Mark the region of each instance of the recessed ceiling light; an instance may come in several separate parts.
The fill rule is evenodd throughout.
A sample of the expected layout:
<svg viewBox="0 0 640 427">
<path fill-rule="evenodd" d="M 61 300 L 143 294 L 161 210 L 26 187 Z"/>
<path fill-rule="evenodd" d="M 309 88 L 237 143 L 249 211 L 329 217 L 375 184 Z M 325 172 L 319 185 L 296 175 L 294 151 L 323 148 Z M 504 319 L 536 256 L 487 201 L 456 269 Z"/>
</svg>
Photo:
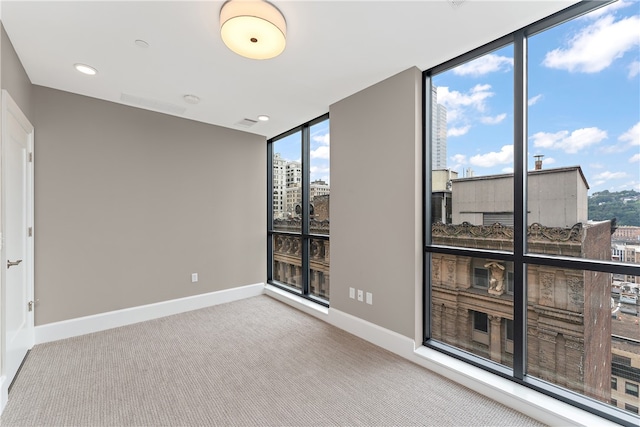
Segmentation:
<svg viewBox="0 0 640 427">
<path fill-rule="evenodd" d="M 258 118 L 259 121 L 267 121 L 271 118 L 267 115 L 259 115 Z"/>
<path fill-rule="evenodd" d="M 85 64 L 77 63 L 74 66 L 76 70 L 84 74 L 91 75 L 96 75 L 98 71 L 94 68 Z"/>
<path fill-rule="evenodd" d="M 149 43 L 141 39 L 138 39 L 134 42 L 138 47 L 143 48 L 147 48 L 149 47 Z"/>
<path fill-rule="evenodd" d="M 198 96 L 190 94 L 188 94 L 183 96 L 184 101 L 189 104 L 197 104 L 200 102 L 200 98 Z"/>
</svg>

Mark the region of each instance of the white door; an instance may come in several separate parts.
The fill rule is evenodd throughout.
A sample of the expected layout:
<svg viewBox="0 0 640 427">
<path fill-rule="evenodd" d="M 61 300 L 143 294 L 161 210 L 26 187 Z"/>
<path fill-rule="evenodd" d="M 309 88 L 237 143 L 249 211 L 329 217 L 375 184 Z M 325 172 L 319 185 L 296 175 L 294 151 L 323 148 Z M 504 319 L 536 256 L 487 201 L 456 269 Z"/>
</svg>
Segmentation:
<svg viewBox="0 0 640 427">
<path fill-rule="evenodd" d="M 34 338 L 33 297 L 33 209 L 33 127 L 6 91 L 2 90 L 2 155 L 1 159 L 2 177 L 2 225 L 4 241 L 2 262 L 3 278 L 2 319 L 4 338 L 3 367 L 4 383 L 7 387 L 13 380 L 28 350 L 33 346 Z"/>
</svg>

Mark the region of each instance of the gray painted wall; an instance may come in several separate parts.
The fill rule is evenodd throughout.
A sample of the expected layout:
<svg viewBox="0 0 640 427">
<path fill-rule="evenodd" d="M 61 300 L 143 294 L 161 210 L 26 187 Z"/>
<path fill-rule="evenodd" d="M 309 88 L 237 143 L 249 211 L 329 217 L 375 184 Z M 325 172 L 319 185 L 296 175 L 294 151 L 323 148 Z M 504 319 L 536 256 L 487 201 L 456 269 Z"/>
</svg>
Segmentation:
<svg viewBox="0 0 640 427">
<path fill-rule="evenodd" d="M 266 150 L 264 137 L 169 116 L 34 85 L 36 117 L 35 180 L 35 267 L 36 325 L 256 283 L 264 282 L 266 273 Z M 199 273 L 199 283 L 190 283 L 193 272 Z"/>
<path fill-rule="evenodd" d="M 421 309 L 420 294 L 422 275 L 421 178 L 421 72 L 416 68 L 411 68 L 334 104 L 330 107 L 331 133 L 331 307 L 337 309 L 414 339 L 419 333 L 416 324 Z M 349 298 L 349 286 L 373 293 L 373 306 Z"/>
<path fill-rule="evenodd" d="M 33 125 L 32 85 L 23 67 L 3 26 L 0 26 L 1 36 L 0 45 L 1 57 L 0 61 L 1 67 L 1 88 L 7 90 L 16 103 L 18 104 L 23 112 Z"/>
</svg>

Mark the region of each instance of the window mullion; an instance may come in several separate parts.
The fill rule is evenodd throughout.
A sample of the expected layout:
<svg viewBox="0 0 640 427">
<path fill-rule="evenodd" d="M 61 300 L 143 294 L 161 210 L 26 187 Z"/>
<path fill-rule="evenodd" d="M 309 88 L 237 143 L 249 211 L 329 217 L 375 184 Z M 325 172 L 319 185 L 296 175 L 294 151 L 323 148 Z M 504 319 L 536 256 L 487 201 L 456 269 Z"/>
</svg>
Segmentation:
<svg viewBox="0 0 640 427">
<path fill-rule="evenodd" d="M 514 352 L 513 369 L 515 378 L 522 380 L 526 371 L 527 326 L 527 298 L 526 267 L 524 263 L 524 254 L 526 250 L 527 234 L 527 219 L 526 215 L 527 201 L 527 130 L 526 121 L 527 105 L 526 62 L 526 39 L 522 30 L 514 34 L 514 188 L 514 245 L 513 249 L 514 263 Z"/>
<path fill-rule="evenodd" d="M 274 183 L 273 164 L 273 141 L 267 142 L 267 228 L 268 232 L 273 230 L 273 206 L 274 196 L 273 187 Z M 273 253 L 273 236 L 268 233 L 267 244 L 267 278 L 273 278 L 273 262 L 274 258 Z"/>
<path fill-rule="evenodd" d="M 302 220 L 302 274 L 303 294 L 307 296 L 310 292 L 310 275 L 309 250 L 310 246 L 309 242 L 310 226 L 309 214 L 310 214 L 310 133 L 310 126 L 306 123 L 302 128 L 302 136 L 301 140 L 302 146 L 302 180 L 301 184 L 302 200 L 301 204 Z"/>
</svg>

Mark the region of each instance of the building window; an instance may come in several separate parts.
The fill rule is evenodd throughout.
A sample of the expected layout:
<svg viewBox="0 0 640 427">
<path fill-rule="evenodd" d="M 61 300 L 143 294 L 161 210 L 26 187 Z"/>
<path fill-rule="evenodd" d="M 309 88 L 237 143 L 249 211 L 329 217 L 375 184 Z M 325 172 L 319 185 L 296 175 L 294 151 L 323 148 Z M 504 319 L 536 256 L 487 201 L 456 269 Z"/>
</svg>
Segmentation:
<svg viewBox="0 0 640 427">
<path fill-rule="evenodd" d="M 632 412 L 636 414 L 640 413 L 639 412 L 639 408 L 636 406 L 626 403 L 625 404 L 625 410 Z"/>
<path fill-rule="evenodd" d="M 329 200 L 330 196 L 329 155 L 329 115 L 325 115 L 302 125 L 268 141 L 268 159 L 269 183 L 268 188 L 272 193 L 267 199 L 272 201 L 268 208 L 268 283 L 275 285 L 324 305 L 328 305 L 330 293 L 329 272 Z"/>
<path fill-rule="evenodd" d="M 639 385 L 634 383 L 629 382 L 625 382 L 625 393 L 629 395 L 638 397 L 639 395 Z"/>
<path fill-rule="evenodd" d="M 488 317 L 486 313 L 479 312 L 477 311 L 473 311 L 472 326 L 473 330 L 472 333 L 472 339 L 477 342 L 489 346 L 489 326 Z"/>
<path fill-rule="evenodd" d="M 478 288 L 483 288 L 485 289 L 489 287 L 489 271 L 484 268 L 474 268 L 474 286 Z"/>
<path fill-rule="evenodd" d="M 474 330 L 486 333 L 488 333 L 489 329 L 488 328 L 488 317 L 486 313 L 479 312 L 474 310 L 473 315 L 473 326 Z"/>
<path fill-rule="evenodd" d="M 637 246 L 632 253 L 640 253 L 640 242 L 614 243 L 616 227 L 634 225 L 639 215 L 629 216 L 631 203 L 637 203 L 638 164 L 640 147 L 636 142 L 640 115 L 640 51 L 609 36 L 602 28 L 630 28 L 640 20 L 640 10 L 629 2 L 596 3 L 586 1 L 424 72 L 424 191 L 426 296 L 424 345 L 457 357 L 534 389 L 586 408 L 601 416 L 624 425 L 637 425 L 638 419 L 611 406 L 611 392 L 601 385 L 610 380 L 612 389 L 617 391 L 617 379 L 634 374 L 640 360 L 640 332 L 634 296 L 612 294 L 612 277 L 629 282 L 640 276 L 640 259 L 626 255 L 612 262 L 613 248 Z M 504 319 L 502 330 L 492 329 L 481 311 L 467 311 L 470 306 L 491 314 L 491 326 L 499 325 L 495 319 Z M 638 396 L 638 383 L 625 383 L 626 396 Z M 616 52 L 605 61 L 594 60 L 615 46 Z M 443 193 L 451 210 L 450 220 L 443 213 Z M 580 47 L 588 44 L 590 55 L 579 55 Z M 627 37 L 637 39 L 637 24 Z"/>
</svg>

